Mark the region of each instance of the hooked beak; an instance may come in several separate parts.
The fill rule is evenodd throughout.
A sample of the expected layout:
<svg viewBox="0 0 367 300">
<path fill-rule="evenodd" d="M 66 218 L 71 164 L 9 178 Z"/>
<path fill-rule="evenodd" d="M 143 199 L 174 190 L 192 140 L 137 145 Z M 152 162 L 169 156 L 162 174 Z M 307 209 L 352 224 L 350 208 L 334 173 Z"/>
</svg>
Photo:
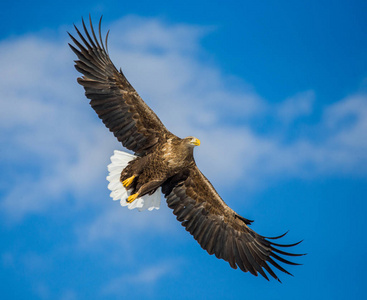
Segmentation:
<svg viewBox="0 0 367 300">
<path fill-rule="evenodd" d="M 196 146 L 200 146 L 200 142 L 201 143 L 199 139 L 195 138 L 194 140 L 193 138 L 192 144 Z"/>
</svg>

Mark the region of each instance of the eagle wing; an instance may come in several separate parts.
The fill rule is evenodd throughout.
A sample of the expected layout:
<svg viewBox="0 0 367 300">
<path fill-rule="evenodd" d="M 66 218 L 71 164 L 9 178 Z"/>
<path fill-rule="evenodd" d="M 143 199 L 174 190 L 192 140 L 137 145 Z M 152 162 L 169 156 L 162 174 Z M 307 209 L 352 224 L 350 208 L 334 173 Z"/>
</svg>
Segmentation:
<svg viewBox="0 0 367 300">
<path fill-rule="evenodd" d="M 274 278 L 280 281 L 268 263 L 277 269 L 291 275 L 289 272 L 279 265 L 277 261 L 287 264 L 294 265 L 299 265 L 289 261 L 278 255 L 279 254 L 287 256 L 299 256 L 304 254 L 296 254 L 290 253 L 280 250 L 275 247 L 289 247 L 294 246 L 300 243 L 285 245 L 275 243 L 269 240 L 279 239 L 286 234 L 277 237 L 267 238 L 258 234 L 247 226 L 253 222 L 240 216 L 229 207 L 225 203 L 218 194 L 207 178 L 203 175 L 196 165 L 194 165 L 171 178 L 163 184 L 162 191 L 165 195 L 168 206 L 172 209 L 178 220 L 185 228 L 210 255 L 215 254 L 215 256 L 229 262 L 230 266 L 235 269 L 238 267 L 244 272 L 248 271 L 256 276 L 258 272 L 269 281 L 264 269 Z"/>
<path fill-rule="evenodd" d="M 86 97 L 90 99 L 90 103 L 92 107 L 106 126 L 122 144 L 126 148 L 133 151 L 138 155 L 144 154 L 173 134 L 168 131 L 154 112 L 146 104 L 128 81 L 122 72 L 117 70 L 109 57 L 107 45 L 108 33 L 106 34 L 105 46 L 102 40 L 101 27 L 101 18 L 99 25 L 99 40 L 97 38 L 90 18 L 90 23 L 92 38 L 88 31 L 83 20 L 82 20 L 85 36 L 74 26 L 80 38 L 81 42 L 76 39 L 69 33 L 69 35 L 75 44 L 79 49 L 70 44 L 69 45 L 78 58 L 75 62 L 75 68 L 84 75 L 78 79 L 78 83 L 84 87 Z"/>
</svg>

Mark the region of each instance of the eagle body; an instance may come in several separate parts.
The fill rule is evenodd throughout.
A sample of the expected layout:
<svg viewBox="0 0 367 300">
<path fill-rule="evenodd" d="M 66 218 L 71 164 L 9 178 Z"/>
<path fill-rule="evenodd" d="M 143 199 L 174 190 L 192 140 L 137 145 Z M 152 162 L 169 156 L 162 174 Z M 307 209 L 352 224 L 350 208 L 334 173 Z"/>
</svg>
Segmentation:
<svg viewBox="0 0 367 300">
<path fill-rule="evenodd" d="M 141 210 L 159 208 L 162 193 L 177 219 L 182 225 L 208 253 L 228 262 L 233 269 L 239 268 L 256 276 L 260 274 L 269 281 L 268 274 L 279 281 L 274 269 L 290 274 L 280 263 L 290 265 L 298 265 L 285 258 L 303 255 L 281 250 L 301 243 L 287 244 L 273 242 L 286 234 L 275 237 L 266 237 L 257 233 L 248 226 L 253 222 L 239 215 L 226 204 L 209 181 L 201 172 L 194 162 L 193 148 L 200 145 L 200 141 L 193 137 L 181 139 L 166 129 L 158 117 L 142 99 L 131 85 L 122 72 L 117 70 L 109 57 L 107 45 L 108 32 L 104 42 L 102 38 L 100 19 L 98 39 L 90 19 L 90 31 L 82 20 L 84 35 L 75 27 L 79 40 L 69 34 L 75 46 L 68 44 L 77 57 L 75 69 L 83 75 L 76 80 L 84 87 L 86 97 L 90 100 L 90 104 L 105 125 L 125 148 L 132 151 L 134 155 L 116 150 L 111 158 L 111 163 L 108 167 L 109 173 L 108 179 L 112 200 L 120 200 L 121 205 Z"/>
<path fill-rule="evenodd" d="M 120 181 L 123 182 L 129 178 L 134 177 L 133 182 L 128 186 L 132 194 L 138 193 L 140 197 L 149 194 L 153 194 L 157 188 L 163 184 L 166 180 L 191 167 L 195 164 L 193 154 L 193 149 L 194 145 L 190 142 L 198 139 L 191 137 L 183 139 L 176 137 L 170 137 L 163 143 L 158 145 L 154 150 L 147 153 L 140 157 L 136 157 L 134 160 L 130 161 L 126 168 L 121 173 Z"/>
</svg>

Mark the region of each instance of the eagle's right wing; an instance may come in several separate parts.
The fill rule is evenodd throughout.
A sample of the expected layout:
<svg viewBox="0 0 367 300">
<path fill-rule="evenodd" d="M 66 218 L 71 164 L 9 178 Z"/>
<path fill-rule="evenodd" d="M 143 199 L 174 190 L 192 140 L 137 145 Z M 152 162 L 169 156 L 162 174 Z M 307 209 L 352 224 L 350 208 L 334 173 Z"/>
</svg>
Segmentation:
<svg viewBox="0 0 367 300">
<path fill-rule="evenodd" d="M 173 177 L 163 184 L 162 191 L 165 195 L 168 205 L 173 211 L 177 218 L 186 229 L 210 255 L 215 254 L 216 257 L 223 259 L 229 263 L 231 267 L 236 269 L 237 265 L 244 272 L 248 271 L 256 276 L 259 273 L 268 280 L 265 270 L 274 278 L 280 281 L 268 263 L 274 267 L 288 274 L 291 274 L 276 262 L 279 261 L 287 264 L 296 265 L 297 264 L 287 260 L 277 254 L 288 256 L 299 256 L 303 254 L 296 254 L 285 252 L 276 247 L 289 247 L 297 245 L 298 243 L 286 245 L 274 243 L 270 240 L 280 238 L 285 235 L 277 237 L 267 238 L 258 234 L 247 226 L 253 221 L 243 218 L 226 205 L 209 181 L 200 171 L 196 164 Z"/>
<path fill-rule="evenodd" d="M 69 34 L 78 49 L 72 45 L 68 44 L 79 59 L 75 61 L 75 68 L 84 75 L 78 79 L 78 83 L 84 87 L 86 97 L 90 99 L 90 103 L 93 108 L 106 126 L 126 148 L 133 151 L 138 155 L 142 155 L 159 143 L 164 142 L 166 138 L 174 135 L 168 131 L 154 112 L 148 107 L 128 81 L 121 71 L 119 72 L 113 64 L 108 54 L 107 45 L 108 32 L 106 37 L 105 46 L 102 40 L 101 31 L 101 19 L 99 23 L 99 40 L 96 36 L 90 19 L 92 38 L 89 33 L 83 20 L 83 25 L 85 33 L 85 38 L 75 26 L 75 28 L 82 42 L 79 41 Z"/>
</svg>

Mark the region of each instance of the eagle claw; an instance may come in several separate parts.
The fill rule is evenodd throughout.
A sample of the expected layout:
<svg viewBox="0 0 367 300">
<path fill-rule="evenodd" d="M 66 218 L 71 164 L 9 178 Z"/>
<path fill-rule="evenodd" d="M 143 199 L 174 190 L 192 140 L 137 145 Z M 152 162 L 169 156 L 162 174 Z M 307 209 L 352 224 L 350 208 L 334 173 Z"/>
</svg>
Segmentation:
<svg viewBox="0 0 367 300">
<path fill-rule="evenodd" d="M 136 200 L 137 196 L 138 198 L 139 193 L 136 193 L 132 195 L 127 198 L 126 202 L 131 203 L 135 200 Z"/>
<path fill-rule="evenodd" d="M 126 188 L 131 184 L 136 176 L 134 175 L 128 178 L 122 182 L 123 186 Z"/>
</svg>

